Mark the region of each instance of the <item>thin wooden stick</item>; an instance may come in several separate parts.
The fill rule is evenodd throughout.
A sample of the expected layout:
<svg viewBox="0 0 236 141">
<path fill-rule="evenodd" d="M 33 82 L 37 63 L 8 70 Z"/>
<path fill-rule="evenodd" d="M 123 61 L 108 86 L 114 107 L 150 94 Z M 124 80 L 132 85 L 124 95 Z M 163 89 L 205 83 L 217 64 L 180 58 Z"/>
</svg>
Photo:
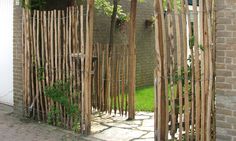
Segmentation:
<svg viewBox="0 0 236 141">
<path fill-rule="evenodd" d="M 36 35 L 36 49 L 37 59 L 36 63 L 37 61 L 36 73 L 37 75 L 38 74 L 38 70 L 39 70 L 41 66 L 40 63 L 40 58 L 39 54 L 40 56 L 39 47 L 39 35 L 40 19 L 40 15 L 39 11 L 36 11 L 37 15 Z M 37 117 L 39 121 L 40 119 L 40 107 L 39 103 L 40 101 L 40 97 L 38 96 L 40 96 L 42 91 L 41 88 L 41 82 L 39 80 L 38 76 L 36 75 L 36 83 L 38 83 L 38 88 L 36 96 L 37 108 L 37 115 L 38 113 Z"/>
<path fill-rule="evenodd" d="M 50 53 L 51 67 L 50 71 L 51 73 L 51 85 L 53 85 L 54 81 L 54 40 L 53 42 L 54 35 L 53 37 L 54 30 L 53 26 L 54 20 L 53 21 L 54 17 L 53 19 L 54 14 L 52 10 L 50 13 L 51 13 L 50 22 Z"/>
<path fill-rule="evenodd" d="M 199 54 L 198 33 L 198 24 L 197 7 L 197 0 L 193 0 L 193 12 L 195 13 L 194 16 L 194 43 L 195 59 L 195 83 L 196 99 L 196 141 L 200 140 L 200 122 L 201 112 L 200 108 L 201 104 L 200 95 L 200 79 L 199 72 L 200 74 L 199 58 Z"/>
<path fill-rule="evenodd" d="M 77 85 L 76 83 L 77 87 L 77 93 L 78 97 L 77 102 L 79 106 L 78 105 L 78 110 L 81 114 L 81 93 L 80 95 L 81 89 L 81 83 L 80 78 L 81 80 L 80 73 L 81 73 L 80 70 L 81 69 L 79 65 L 78 66 L 79 62 L 79 60 L 77 57 L 76 64 L 76 71 Z M 79 21 L 80 19 L 79 14 L 80 16 L 80 11 L 79 7 L 76 7 L 76 27 L 75 32 L 76 32 L 75 36 L 76 42 L 76 47 L 77 47 L 76 49 L 77 55 L 80 51 L 80 47 L 79 34 L 80 32 L 79 30 L 80 26 L 79 28 L 80 21 Z"/>
<path fill-rule="evenodd" d="M 117 80 L 116 78 L 117 82 L 117 91 L 116 89 L 117 93 L 117 99 L 118 107 L 120 115 L 121 115 L 121 111 L 120 100 L 120 55 L 117 60 Z"/>
<path fill-rule="evenodd" d="M 71 18 L 72 26 L 71 24 L 72 28 L 72 39 L 71 43 L 72 41 L 71 56 L 70 54 L 71 58 L 72 68 L 71 67 L 72 71 L 72 72 L 71 76 L 72 75 L 71 79 L 72 79 L 72 103 L 73 105 L 76 101 L 75 96 L 76 98 L 76 79 L 75 75 L 76 77 L 75 66 L 75 60 L 74 56 L 72 59 L 72 54 L 73 54 L 77 53 L 75 52 L 76 48 L 75 32 L 75 25 L 76 27 L 75 20 L 76 16 L 75 15 L 75 9 L 76 8 L 72 7 L 71 12 L 72 20 Z M 75 121 L 75 116 L 73 116 L 72 119 L 72 125 Z"/>
<path fill-rule="evenodd" d="M 176 138 L 175 137 L 176 120 L 175 109 L 175 100 L 176 98 L 175 93 L 174 80 L 173 80 L 175 60 L 174 51 L 175 53 L 174 38 L 174 28 L 172 22 L 173 24 L 173 18 L 171 12 L 172 14 L 172 7 L 170 1 L 170 0 L 167 1 L 168 7 L 167 19 L 168 23 L 168 35 L 170 42 L 169 41 L 170 49 L 170 76 L 171 98 L 171 133 L 170 131 L 172 139 Z"/>
<path fill-rule="evenodd" d="M 105 46 L 100 44 L 99 47 L 99 54 L 98 52 L 99 56 L 98 66 L 99 74 L 99 80 L 100 78 L 99 83 L 98 89 L 99 91 L 99 96 L 100 104 L 103 104 L 101 105 L 101 109 L 104 113 L 104 111 L 107 111 L 107 98 L 105 92 L 105 87 L 104 83 L 105 83 L 104 79 L 106 79 L 105 76 L 106 69 L 105 66 L 106 65 L 105 62 L 106 64 L 105 59 L 105 51 L 104 53 Z"/>
<path fill-rule="evenodd" d="M 59 60 L 58 57 L 59 53 L 58 55 L 58 29 L 57 25 L 58 27 L 57 20 L 57 11 L 55 10 L 53 11 L 54 15 L 54 41 L 55 47 L 54 45 L 55 53 L 54 51 L 55 64 L 54 69 L 55 67 L 54 71 L 55 69 L 55 75 L 54 73 L 55 77 L 55 82 L 58 82 L 59 80 L 59 75 L 58 60 Z M 55 102 L 56 106 L 55 104 L 56 109 L 58 109 L 58 111 L 60 107 L 58 102 Z M 58 119 L 60 118 L 58 116 L 60 115 L 56 115 L 55 119 L 56 119 L 56 125 L 58 121 L 57 120 Z"/>
<path fill-rule="evenodd" d="M 189 141 L 189 111 L 189 92 L 188 75 L 187 54 L 187 34 L 186 29 L 187 31 L 186 24 L 187 24 L 186 19 L 186 8 L 184 7 L 188 6 L 188 3 L 185 3 L 184 0 L 183 0 L 181 4 L 182 6 L 183 11 L 182 12 L 182 21 L 183 39 L 182 38 L 183 46 L 183 50 L 184 66 L 184 105 L 185 103 L 184 108 L 185 130 L 185 139 L 188 141 Z"/>
<path fill-rule="evenodd" d="M 54 50 L 55 58 L 55 64 L 54 69 L 55 67 L 54 71 L 55 69 L 55 82 L 58 81 L 58 38 L 57 23 L 57 14 L 56 10 L 53 11 L 54 15 L 54 42 L 55 48 L 54 46 L 55 52 Z"/>
<path fill-rule="evenodd" d="M 128 107 L 128 96 L 129 90 L 128 83 L 129 69 L 129 47 L 127 44 L 126 53 L 126 79 L 125 80 L 127 88 L 126 90 L 125 101 L 126 102 L 125 105 L 125 114 L 127 117 Z"/>
<path fill-rule="evenodd" d="M 32 67 L 31 71 L 32 71 L 31 75 L 32 81 L 31 80 L 32 88 L 31 86 L 32 90 L 32 99 L 35 99 L 35 93 L 37 96 L 38 91 L 38 87 L 37 72 L 37 63 L 34 62 L 37 62 L 35 56 L 36 58 L 37 53 L 35 47 L 36 47 L 36 43 L 35 34 L 36 34 L 35 29 L 36 29 L 35 27 L 36 11 L 33 11 L 33 17 L 31 21 L 29 22 L 33 22 L 32 25 L 34 27 L 31 27 L 30 32 L 31 36 L 30 34 L 31 40 L 31 61 L 33 62 L 31 62 L 34 67 Z M 35 109 L 36 105 L 34 102 L 33 107 L 33 117 L 35 120 Z M 34 88 L 34 84 L 35 84 L 35 90 Z M 33 68 L 36 68 L 34 71 Z M 33 75 L 36 74 L 36 76 Z M 38 112 L 37 115 L 39 114 Z M 34 83 L 35 81 L 36 83 Z"/>
<path fill-rule="evenodd" d="M 113 106 L 114 102 L 114 82 L 113 84 L 114 80 L 114 62 L 113 64 L 114 58 L 113 57 L 114 53 L 113 52 L 114 52 L 114 48 L 112 48 L 112 51 L 111 56 L 108 57 L 110 57 L 109 60 L 109 65 L 110 69 L 109 67 L 110 74 L 109 72 L 110 78 L 110 115 L 113 109 L 115 109 L 114 104 Z"/>
<path fill-rule="evenodd" d="M 213 90 L 212 92 L 213 86 L 213 74 L 214 76 L 213 67 L 213 48 L 212 26 L 212 19 L 210 13 L 211 10 L 208 1 L 206 3 L 206 8 L 208 15 L 207 14 L 208 18 L 207 22 L 208 28 L 209 44 L 209 93 L 207 99 L 207 104 L 206 121 L 207 121 L 206 128 L 206 141 L 208 141 L 212 140 L 211 131 L 211 123 L 212 125 L 211 118 L 212 107 L 213 95 Z M 210 1 L 213 6 L 215 1 L 214 2 Z"/>
<path fill-rule="evenodd" d="M 109 56 L 109 48 L 107 44 L 106 47 L 106 54 L 105 52 L 106 56 L 106 61 L 107 59 L 106 63 L 107 69 L 106 73 L 107 72 L 106 76 L 107 80 L 104 81 L 108 81 L 106 83 L 106 93 L 108 101 L 108 110 L 109 114 L 111 114 L 112 108 L 111 101 L 112 103 L 111 92 L 111 65 L 110 61 L 111 63 L 111 58 Z"/>
<path fill-rule="evenodd" d="M 82 107 L 80 108 L 82 109 L 81 112 L 81 123 L 82 125 L 81 132 L 83 135 L 85 128 L 85 102 L 84 104 L 85 100 L 85 84 L 84 80 L 85 82 L 84 73 L 85 75 L 84 70 L 84 62 L 85 58 L 84 57 L 85 53 L 84 40 L 84 25 L 83 20 L 84 22 L 83 15 L 83 6 L 80 6 L 80 29 L 81 45 L 81 72 L 81 94 L 82 92 L 81 97 L 82 97 L 81 100 L 82 100 L 81 103 Z"/>
<path fill-rule="evenodd" d="M 54 68 L 55 70 L 55 66 L 54 62 L 55 64 L 54 58 L 55 60 L 54 53 L 55 49 L 54 48 L 54 44 L 55 46 L 54 41 L 54 35 L 53 37 L 54 33 L 54 29 L 53 24 L 54 26 L 53 22 L 54 24 L 54 13 L 53 11 L 49 12 L 51 13 L 50 22 L 50 56 L 51 66 L 50 70 L 51 74 L 50 73 L 51 79 L 51 85 L 52 87 L 55 81 L 55 77 L 54 79 L 55 73 Z M 51 107 L 52 107 L 56 106 L 54 104 L 54 102 L 51 98 Z M 57 124 L 55 123 L 55 119 L 53 119 L 53 125 Z"/>
<path fill-rule="evenodd" d="M 43 102 L 44 98 L 43 94 L 44 88 L 44 59 L 43 55 L 44 57 L 43 49 L 45 48 L 44 45 L 43 41 L 44 37 L 43 26 L 43 12 L 41 11 L 39 11 L 39 17 L 40 21 L 39 25 L 40 23 L 39 31 L 41 34 L 41 39 L 40 36 L 38 41 L 41 46 L 41 48 L 39 48 L 38 52 L 40 53 L 41 50 L 41 54 L 38 54 L 39 58 L 40 57 L 39 63 L 40 79 L 38 80 L 40 84 L 39 87 L 40 85 L 40 93 L 39 97 L 40 101 L 41 113 L 40 115 L 43 121 L 45 121 L 45 117 L 44 117 L 45 112 L 44 107 L 45 104 Z"/>
<path fill-rule="evenodd" d="M 105 59 L 105 53 L 106 47 L 104 46 L 102 46 L 102 59 L 101 64 L 102 62 L 102 67 L 99 69 L 101 69 L 101 73 L 102 77 L 101 75 L 102 82 L 101 80 L 102 85 L 101 83 L 102 86 L 101 87 L 102 89 L 100 95 L 104 95 L 105 99 L 104 103 L 104 107 L 103 110 L 106 111 L 108 110 L 107 104 L 108 98 L 106 94 L 107 94 L 105 88 L 105 78 L 106 80 L 105 75 L 105 71 L 106 73 L 105 69 L 108 68 L 104 66 L 106 66 L 105 62 L 106 64 Z M 101 102 L 101 97 L 100 100 Z"/>
<path fill-rule="evenodd" d="M 61 29 L 62 31 L 61 24 L 61 11 L 59 11 L 61 10 L 57 11 L 57 16 L 58 14 L 57 21 L 57 26 L 58 38 L 57 42 L 58 48 L 58 80 L 61 80 L 62 78 L 61 74 L 62 72 L 61 68 L 62 58 L 62 54 L 61 39 Z"/>
<path fill-rule="evenodd" d="M 69 80 L 70 82 L 69 77 L 70 77 L 69 74 L 69 62 L 68 64 L 69 60 L 69 56 L 70 54 L 68 50 L 69 50 L 69 7 L 68 9 L 67 7 L 66 12 L 66 16 L 67 18 L 68 17 L 67 19 L 66 17 L 66 40 L 65 53 L 65 70 L 66 68 L 65 74 L 66 72 L 65 77 L 65 81 L 68 83 Z M 70 120 L 69 116 L 66 114 L 66 127 L 69 128 L 69 124 Z M 67 95 L 69 99 L 68 100 L 70 101 L 70 96 L 69 98 L 70 94 L 68 92 Z M 70 104 L 70 102 L 68 103 Z"/>
<path fill-rule="evenodd" d="M 177 64 L 178 80 L 178 88 L 179 92 L 178 90 L 179 96 L 179 140 L 182 140 L 183 122 L 182 124 L 183 117 L 182 119 L 183 110 L 182 112 L 183 109 L 181 108 L 183 108 L 182 95 L 183 90 L 182 89 L 181 69 L 182 55 L 181 42 L 180 35 L 181 37 L 180 28 L 180 23 L 178 10 L 177 6 L 177 2 L 178 1 L 174 0 L 174 7 L 175 15 L 176 31 L 176 36 L 177 40 L 176 38 L 177 44 Z"/>
<path fill-rule="evenodd" d="M 201 61 L 201 77 L 200 75 L 201 81 L 201 140 L 205 140 L 205 120 L 206 122 L 205 118 L 206 104 L 205 95 L 206 97 L 205 89 L 206 83 L 205 78 L 206 78 L 205 74 L 207 75 L 207 73 L 205 73 L 205 69 L 208 69 L 204 67 L 208 67 L 205 63 L 205 51 L 202 49 L 200 49 Z M 201 46 L 203 47 L 205 43 L 203 41 L 207 39 L 203 39 L 204 35 L 204 18 L 205 16 L 203 12 L 204 5 L 203 0 L 200 0 L 199 3 L 199 35 L 199 43 L 201 48 Z M 207 61 L 206 61 L 207 64 L 209 62 Z"/>
<path fill-rule="evenodd" d="M 48 53 L 48 36 L 47 32 L 48 34 L 47 30 L 48 26 L 47 25 L 47 12 L 45 11 L 43 12 L 44 16 L 44 31 L 45 35 L 44 37 L 45 47 L 45 51 L 44 49 L 45 53 L 45 78 L 46 76 L 45 88 L 48 84 L 49 86 L 49 75 L 48 70 L 49 62 L 48 58 L 49 60 Z M 49 101 L 47 97 L 45 97 L 45 101 L 43 102 L 45 102 L 45 106 L 46 116 L 47 116 L 49 108 L 49 103 L 48 103 Z"/>
<path fill-rule="evenodd" d="M 45 121 L 45 117 L 47 112 L 46 111 L 46 104 L 48 103 L 44 103 L 45 99 L 44 93 L 45 87 L 45 64 L 44 49 L 45 49 L 44 38 L 45 34 L 44 29 L 44 15 L 43 11 L 40 11 L 40 15 L 41 23 L 40 21 L 41 26 L 41 30 L 40 28 L 41 33 L 41 37 L 40 42 L 41 40 L 41 47 L 42 45 L 41 50 L 41 68 L 40 72 L 41 76 L 41 82 L 42 92 L 40 98 L 41 96 L 41 102 L 40 100 L 41 104 L 42 114 L 41 114 L 43 121 Z"/>
<path fill-rule="evenodd" d="M 69 7 L 69 49 L 68 47 L 69 51 L 68 49 L 69 53 L 68 51 L 69 63 L 69 73 L 70 89 L 69 97 L 70 101 L 70 105 L 73 105 L 73 95 L 72 91 L 73 81 L 73 72 L 72 68 L 73 70 L 72 55 L 72 42 L 73 44 L 72 40 L 73 36 L 72 38 L 72 7 Z M 70 124 L 69 128 L 71 128 L 72 127 L 73 117 L 70 116 Z"/>
<path fill-rule="evenodd" d="M 97 110 L 101 108 L 101 100 L 100 102 L 101 94 L 101 80 L 102 82 L 101 78 L 102 80 L 101 75 L 101 65 L 100 67 L 101 63 L 100 65 L 101 59 L 100 60 L 101 50 L 100 52 L 101 48 L 100 44 L 96 44 L 97 46 L 96 51 L 96 55 L 93 57 L 96 57 L 95 67 L 94 70 L 96 70 L 95 81 L 94 79 L 95 83 L 95 87 L 96 91 L 95 89 L 96 101 L 96 106 Z M 104 107 L 104 103 L 103 101 L 103 105 Z"/>
<path fill-rule="evenodd" d="M 62 55 L 63 53 L 62 60 L 62 78 L 63 82 L 66 82 L 66 58 L 67 56 L 66 51 L 67 45 L 66 47 L 67 43 L 66 45 L 67 42 L 66 41 L 67 33 L 66 35 L 67 30 L 66 25 L 66 18 L 65 18 L 66 16 L 65 11 L 62 11 L 62 17 L 64 17 L 62 20 L 62 24 L 63 30 L 62 28 L 63 32 L 63 40 L 62 38 L 63 42 L 63 46 L 62 51 L 63 51 Z M 63 112 L 64 110 L 63 117 L 64 118 L 63 121 L 64 127 L 66 127 L 66 114 L 65 107 L 63 107 Z"/>
<path fill-rule="evenodd" d="M 49 10 L 47 13 L 47 17 L 45 18 L 49 19 L 46 21 L 48 21 L 47 26 L 48 24 L 47 29 L 48 36 L 47 34 L 48 38 L 48 47 L 47 52 L 48 56 L 47 54 L 48 58 L 48 81 L 47 85 L 48 87 L 51 86 L 51 73 L 52 75 L 51 66 L 51 52 L 50 54 L 51 50 L 51 34 L 50 30 L 51 24 L 50 25 L 51 21 L 50 19 L 51 17 L 51 13 Z M 48 105 L 49 103 L 48 107 L 48 111 L 50 112 L 52 107 L 51 99 L 49 97 L 48 100 Z"/>
<path fill-rule="evenodd" d="M 124 111 L 124 105 L 125 101 L 124 103 L 125 98 L 124 100 L 125 92 L 125 47 L 124 45 L 122 52 L 123 50 L 122 57 L 122 66 L 121 79 L 122 79 L 121 82 L 122 80 L 121 84 L 122 82 L 121 87 L 121 95 L 122 93 L 121 100 L 121 112 L 123 117 Z"/>
<path fill-rule="evenodd" d="M 114 103 L 114 112 L 116 115 L 117 109 L 117 89 L 116 91 L 117 85 L 117 76 L 116 78 L 117 74 L 117 53 L 116 53 L 117 51 L 116 46 L 113 50 L 113 54 L 112 57 L 114 57 L 113 62 L 112 60 L 113 65 L 112 63 L 113 70 L 112 73 L 113 71 L 112 78 L 112 91 Z"/>
<path fill-rule="evenodd" d="M 62 65 L 62 58 L 63 60 L 62 53 L 62 48 L 61 44 L 62 46 L 61 41 L 62 38 L 61 33 L 62 33 L 61 30 L 62 30 L 61 25 L 61 11 L 59 10 L 57 11 L 58 17 L 57 16 L 58 20 L 57 18 L 57 24 L 58 38 L 57 43 L 58 41 L 57 45 L 58 43 L 58 80 L 62 81 L 62 70 L 63 72 Z M 60 115 L 60 119 L 63 124 L 63 109 L 61 104 L 59 105 Z"/>
</svg>

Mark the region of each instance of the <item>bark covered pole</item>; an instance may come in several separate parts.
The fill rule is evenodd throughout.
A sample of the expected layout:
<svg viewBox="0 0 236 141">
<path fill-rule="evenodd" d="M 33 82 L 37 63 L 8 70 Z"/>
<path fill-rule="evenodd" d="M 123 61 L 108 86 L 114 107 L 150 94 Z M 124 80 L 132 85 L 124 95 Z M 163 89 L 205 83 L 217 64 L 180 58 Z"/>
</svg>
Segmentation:
<svg viewBox="0 0 236 141">
<path fill-rule="evenodd" d="M 116 21 L 117 12 L 118 4 L 118 0 L 114 0 L 113 3 L 113 12 L 111 18 L 110 33 L 109 48 L 109 57 L 111 57 L 112 50 L 114 43 L 114 36 Z"/>
<path fill-rule="evenodd" d="M 154 108 L 155 117 L 154 121 L 155 121 L 154 129 L 154 133 L 155 141 L 163 141 L 168 140 L 168 134 L 167 132 L 168 130 L 166 125 L 167 121 L 167 112 L 166 93 L 165 82 L 166 84 L 165 78 L 162 76 L 166 77 L 166 73 L 165 75 L 164 70 L 167 66 L 164 66 L 165 58 L 166 53 L 164 56 L 166 44 L 166 38 L 165 27 L 164 18 L 163 5 L 162 0 L 154 0 L 154 6 L 155 26 L 155 44 L 156 62 L 157 66 L 156 67 L 155 78 L 156 86 L 155 86 L 157 89 L 155 93 L 155 110 Z"/>
<path fill-rule="evenodd" d="M 133 119 L 135 118 L 135 98 L 134 100 L 136 85 L 135 87 L 136 75 L 136 45 L 135 41 L 136 25 L 136 16 L 137 0 L 131 0 L 130 17 L 130 24 L 129 41 L 129 76 L 129 95 L 128 100 L 129 104 L 128 109 L 128 119 L 132 120 Z"/>
<path fill-rule="evenodd" d="M 87 8 L 86 27 L 86 43 L 85 62 L 85 78 L 84 85 L 85 89 L 84 90 L 84 111 L 83 115 L 85 118 L 84 117 L 84 122 L 82 126 L 83 127 L 83 131 L 82 133 L 86 135 L 89 135 L 91 131 L 91 80 L 92 62 L 93 43 L 93 22 L 94 10 L 93 12 L 94 4 L 94 0 L 88 0 L 87 4 Z"/>
</svg>

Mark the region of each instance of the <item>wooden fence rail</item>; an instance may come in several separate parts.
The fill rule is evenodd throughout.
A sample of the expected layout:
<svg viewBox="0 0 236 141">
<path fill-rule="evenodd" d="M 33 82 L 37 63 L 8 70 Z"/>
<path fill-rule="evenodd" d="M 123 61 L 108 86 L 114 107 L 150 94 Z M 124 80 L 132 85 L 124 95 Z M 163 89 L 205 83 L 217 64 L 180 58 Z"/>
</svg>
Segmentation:
<svg viewBox="0 0 236 141">
<path fill-rule="evenodd" d="M 215 122 L 214 111 L 215 106 L 214 89 L 214 74 L 215 51 L 214 38 L 213 34 L 215 29 L 214 15 L 214 0 L 199 0 L 199 6 L 197 6 L 197 0 L 193 0 L 193 8 L 190 13 L 188 2 L 187 0 L 181 0 L 179 5 L 176 0 L 174 0 L 173 6 L 170 0 L 167 0 L 167 12 L 164 12 L 163 1 L 161 0 L 155 0 L 155 15 L 156 19 L 155 23 L 156 39 L 156 46 L 157 66 L 154 73 L 155 75 L 155 112 L 155 140 L 163 141 L 164 140 L 183 140 L 210 141 L 215 139 Z"/>
</svg>

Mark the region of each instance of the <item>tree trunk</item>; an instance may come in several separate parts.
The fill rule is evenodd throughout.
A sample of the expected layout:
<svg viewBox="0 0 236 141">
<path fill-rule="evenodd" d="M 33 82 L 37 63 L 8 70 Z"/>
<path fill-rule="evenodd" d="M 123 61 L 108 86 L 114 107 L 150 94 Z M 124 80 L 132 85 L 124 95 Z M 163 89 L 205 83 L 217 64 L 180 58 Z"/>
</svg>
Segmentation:
<svg viewBox="0 0 236 141">
<path fill-rule="evenodd" d="M 112 52 L 114 44 L 114 35 L 115 29 L 116 19 L 118 4 L 118 0 L 113 0 L 113 12 L 111 17 L 110 34 L 109 42 L 108 55 L 108 66 L 106 67 L 109 67 L 108 72 L 105 72 L 105 74 L 109 74 L 110 78 L 114 80 L 114 77 L 116 77 L 112 75 L 113 70 L 112 69 L 112 68 L 115 69 L 111 66 L 113 65 L 112 61 L 113 63 L 114 58 L 112 58 Z M 110 88 L 111 91 L 107 91 L 107 93 L 113 93 L 112 92 L 113 88 L 113 84 L 112 81 L 108 80 L 103 82 L 105 87 L 104 89 L 107 90 Z M 112 102 L 109 100 L 108 100 L 108 104 L 111 108 L 112 106 Z M 107 99 L 111 99 L 110 98 L 110 94 L 107 95 L 109 96 L 105 98 Z M 104 76 L 107 77 L 107 76 L 108 75 Z M 108 111 L 111 112 L 111 110 Z M 104 78 L 107 79 L 109 78 Z"/>
<path fill-rule="evenodd" d="M 109 57 L 111 57 L 111 54 L 114 42 L 114 35 L 116 20 L 117 10 L 118 4 L 118 0 L 113 0 L 113 12 L 111 18 L 110 33 L 109 48 Z"/>
</svg>

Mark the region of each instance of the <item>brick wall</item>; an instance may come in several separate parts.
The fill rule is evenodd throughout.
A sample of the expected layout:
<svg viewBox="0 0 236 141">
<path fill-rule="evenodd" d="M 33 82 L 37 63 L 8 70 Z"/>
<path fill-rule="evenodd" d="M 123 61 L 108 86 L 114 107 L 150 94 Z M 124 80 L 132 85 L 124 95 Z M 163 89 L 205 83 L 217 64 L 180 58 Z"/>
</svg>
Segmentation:
<svg viewBox="0 0 236 141">
<path fill-rule="evenodd" d="M 217 111 L 216 116 L 217 136 L 217 140 L 221 141 L 225 140 L 226 141 L 236 141 L 236 0 L 216 0 L 217 14 L 216 16 L 217 20 L 217 31 L 216 35 L 217 39 L 216 52 L 217 53 L 216 58 L 216 105 Z"/>
<path fill-rule="evenodd" d="M 138 3 L 137 8 L 137 24 L 136 26 L 137 30 L 136 35 L 136 44 L 137 62 L 136 67 L 137 65 L 136 74 L 136 85 L 137 87 L 148 86 L 153 85 L 153 81 L 154 61 L 155 53 L 154 55 L 155 43 L 155 34 L 154 27 L 150 27 L 146 28 L 145 25 L 145 20 L 150 19 L 152 18 L 153 14 L 153 1 L 151 0 L 146 0 L 146 1 L 142 3 Z M 110 18 L 106 16 L 105 16 L 97 11 L 96 13 L 94 25 L 94 42 L 104 43 L 108 43 L 109 41 L 109 36 Z M 128 27 L 127 27 L 122 31 L 116 30 L 115 39 L 115 43 L 118 44 L 128 44 Z M 120 1 L 121 4 L 126 12 L 127 13 L 129 13 L 130 3 L 129 1 Z"/>
<path fill-rule="evenodd" d="M 14 26 L 13 29 L 14 34 L 13 35 L 13 85 L 14 103 L 14 112 L 19 115 L 23 115 L 23 94 L 22 90 L 23 90 L 22 86 L 23 82 L 22 73 L 22 41 L 21 43 L 22 35 L 22 10 L 20 6 L 15 4 L 19 4 L 20 3 L 16 2 L 20 0 L 15 0 L 14 3 L 14 10 L 13 15 L 14 13 L 13 26 Z"/>
</svg>

